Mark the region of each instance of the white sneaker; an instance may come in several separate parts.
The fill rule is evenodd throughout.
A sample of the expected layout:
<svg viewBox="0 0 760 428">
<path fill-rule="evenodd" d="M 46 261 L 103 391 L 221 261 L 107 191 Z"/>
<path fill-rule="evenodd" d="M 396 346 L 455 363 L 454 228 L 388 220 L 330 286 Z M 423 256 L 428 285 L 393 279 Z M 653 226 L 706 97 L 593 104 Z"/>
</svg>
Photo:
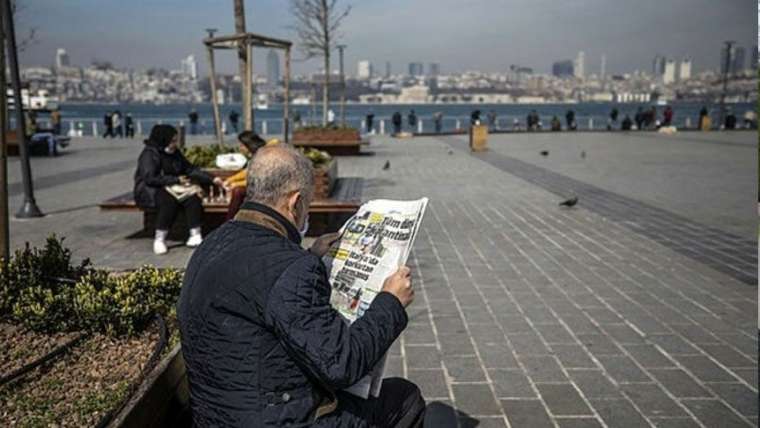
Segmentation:
<svg viewBox="0 0 760 428">
<path fill-rule="evenodd" d="M 199 246 L 202 242 L 202 236 L 199 234 L 194 234 L 196 235 L 191 235 L 187 241 L 186 242 L 186 246 L 189 247 L 193 248 Z"/>
<path fill-rule="evenodd" d="M 156 255 L 162 255 L 167 253 L 168 251 L 165 241 L 159 240 L 154 240 L 153 246 L 153 250 Z"/>
</svg>

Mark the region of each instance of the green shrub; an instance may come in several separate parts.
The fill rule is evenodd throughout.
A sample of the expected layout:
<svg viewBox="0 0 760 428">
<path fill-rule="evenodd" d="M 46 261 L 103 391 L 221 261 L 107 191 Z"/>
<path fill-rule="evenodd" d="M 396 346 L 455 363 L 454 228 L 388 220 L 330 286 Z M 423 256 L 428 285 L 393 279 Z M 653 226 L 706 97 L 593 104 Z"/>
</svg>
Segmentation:
<svg viewBox="0 0 760 428">
<path fill-rule="evenodd" d="M 203 168 L 214 168 L 216 167 L 215 163 L 217 155 L 224 154 L 235 153 L 239 152 L 237 145 L 228 145 L 213 144 L 211 145 L 197 145 L 184 148 L 183 152 L 188 161 L 194 165 Z"/>
<path fill-rule="evenodd" d="M 145 266 L 131 272 L 117 274 L 92 268 L 88 260 L 77 266 L 71 265 L 71 251 L 63 247 L 62 241 L 51 235 L 43 249 L 29 248 L 16 252 L 5 269 L 0 269 L 0 309 L 8 320 L 36 331 L 48 333 L 71 331 L 86 331 L 101 332 L 116 336 L 130 336 L 141 332 L 157 313 L 168 317 L 175 317 L 175 306 L 181 288 L 182 273 L 173 269 L 161 269 Z"/>
</svg>

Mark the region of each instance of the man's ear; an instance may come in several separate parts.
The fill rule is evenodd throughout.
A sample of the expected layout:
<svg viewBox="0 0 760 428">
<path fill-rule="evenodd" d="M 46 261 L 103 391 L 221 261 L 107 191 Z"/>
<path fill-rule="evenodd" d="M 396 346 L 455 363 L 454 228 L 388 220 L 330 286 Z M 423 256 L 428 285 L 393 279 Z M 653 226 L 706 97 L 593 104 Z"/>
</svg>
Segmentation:
<svg viewBox="0 0 760 428">
<path fill-rule="evenodd" d="M 296 221 L 298 212 L 298 205 L 300 201 L 301 197 L 301 191 L 296 191 L 291 194 L 288 198 L 288 203 L 287 207 L 288 211 L 292 216 L 294 221 Z"/>
</svg>

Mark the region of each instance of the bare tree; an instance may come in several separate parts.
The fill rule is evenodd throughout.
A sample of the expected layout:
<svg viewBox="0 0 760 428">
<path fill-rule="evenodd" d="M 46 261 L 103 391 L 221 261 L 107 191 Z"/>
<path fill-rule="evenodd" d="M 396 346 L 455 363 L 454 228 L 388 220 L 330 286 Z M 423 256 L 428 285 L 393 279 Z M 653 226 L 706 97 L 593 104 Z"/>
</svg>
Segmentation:
<svg viewBox="0 0 760 428">
<path fill-rule="evenodd" d="M 234 0 L 235 29 L 237 34 L 241 34 L 246 32 L 246 25 L 244 4 L 244 0 Z M 245 46 L 241 45 L 238 48 L 239 69 L 240 71 L 241 82 L 245 82 L 245 74 L 247 69 L 246 65 L 247 61 L 247 55 Z"/>
<path fill-rule="evenodd" d="M 17 44 L 17 51 L 21 53 L 38 42 L 37 31 L 37 27 L 30 27 L 24 36 L 18 35 Z M 23 16 L 28 7 L 27 5 L 22 4 L 16 0 L 11 0 L 11 9 L 16 23 L 20 23 L 24 20 L 18 18 Z"/>
<path fill-rule="evenodd" d="M 330 58 L 331 50 L 335 47 L 340 36 L 339 29 L 342 22 L 351 10 L 350 6 L 343 8 L 337 7 L 338 0 L 291 0 L 291 9 L 296 21 L 294 27 L 300 41 L 299 48 L 307 59 L 322 57 L 324 62 L 324 76 L 322 100 L 323 108 L 323 125 L 327 125 L 328 117 L 330 73 Z"/>
</svg>

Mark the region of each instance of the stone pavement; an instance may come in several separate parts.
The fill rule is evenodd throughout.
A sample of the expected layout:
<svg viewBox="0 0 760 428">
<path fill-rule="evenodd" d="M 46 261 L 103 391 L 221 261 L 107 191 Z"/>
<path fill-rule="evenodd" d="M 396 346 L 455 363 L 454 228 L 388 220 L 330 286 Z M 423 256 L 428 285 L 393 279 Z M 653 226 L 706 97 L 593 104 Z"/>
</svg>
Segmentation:
<svg viewBox="0 0 760 428">
<path fill-rule="evenodd" d="M 507 151 L 515 136 L 492 137 L 492 152 L 474 157 L 464 150 L 464 138 L 375 139 L 368 149 L 375 154 L 340 160 L 340 175 L 366 177 L 365 198 L 431 198 L 431 203 L 409 263 L 414 272 L 417 298 L 409 310 L 411 325 L 392 349 L 388 372 L 417 381 L 431 406 L 428 426 L 595 427 L 756 426 L 758 410 L 757 377 L 757 286 L 685 251 L 688 241 L 674 245 L 619 215 L 622 211 L 663 222 L 658 232 L 671 239 L 668 228 L 680 219 L 688 220 L 697 244 L 720 240 L 723 265 L 756 263 L 756 249 L 747 255 L 749 238 L 738 227 L 722 229 L 715 215 L 682 210 L 677 196 L 671 206 L 665 191 L 648 201 L 633 176 L 629 178 L 631 190 L 620 190 L 604 176 L 580 176 L 582 168 L 564 171 L 561 162 L 530 159 L 530 138 L 541 138 L 542 143 L 560 145 L 569 136 L 520 136 L 523 151 Z M 38 242 L 53 230 L 65 235 L 80 256 L 92 256 L 96 264 L 122 268 L 142 263 L 182 266 L 190 253 L 183 248 L 174 248 L 168 257 L 156 259 L 150 252 L 150 241 L 123 239 L 140 227 L 139 217 L 133 214 L 102 214 L 92 204 L 130 189 L 132 167 L 127 163 L 139 153 L 139 144 L 85 139 L 74 143 L 76 152 L 56 160 L 35 159 L 35 172 L 44 188 L 39 191 L 40 206 L 56 213 L 41 220 L 12 223 L 14 244 L 26 239 Z M 604 148 L 613 163 L 616 153 L 627 153 L 635 143 L 640 151 L 654 150 L 643 137 L 670 144 L 656 136 L 638 137 L 643 143 L 618 134 L 598 134 L 592 143 Z M 582 201 L 576 209 L 562 210 L 556 205 L 567 189 L 559 184 L 570 178 Z M 717 158 L 704 155 L 696 169 L 708 169 L 732 156 L 743 159 L 751 154 L 723 154 Z M 736 226 L 756 222 L 754 209 L 747 215 L 739 209 L 725 213 Z M 748 171 L 727 168 L 714 182 L 735 180 L 741 188 Z M 712 134 L 714 146 L 725 138 L 738 139 L 737 146 L 754 136 Z M 701 200 L 719 200 L 726 195 L 700 194 L 687 189 Z M 605 208 L 603 197 L 613 197 L 622 204 Z M 698 234 L 701 225 L 710 226 L 711 239 Z M 701 183 L 701 189 L 717 189 L 721 184 Z M 754 191 L 745 198 L 753 207 Z M 642 174 L 650 175 L 651 167 L 643 166 Z M 391 169 L 381 170 L 387 160 Z M 697 253 L 713 250 L 699 247 Z"/>
</svg>

